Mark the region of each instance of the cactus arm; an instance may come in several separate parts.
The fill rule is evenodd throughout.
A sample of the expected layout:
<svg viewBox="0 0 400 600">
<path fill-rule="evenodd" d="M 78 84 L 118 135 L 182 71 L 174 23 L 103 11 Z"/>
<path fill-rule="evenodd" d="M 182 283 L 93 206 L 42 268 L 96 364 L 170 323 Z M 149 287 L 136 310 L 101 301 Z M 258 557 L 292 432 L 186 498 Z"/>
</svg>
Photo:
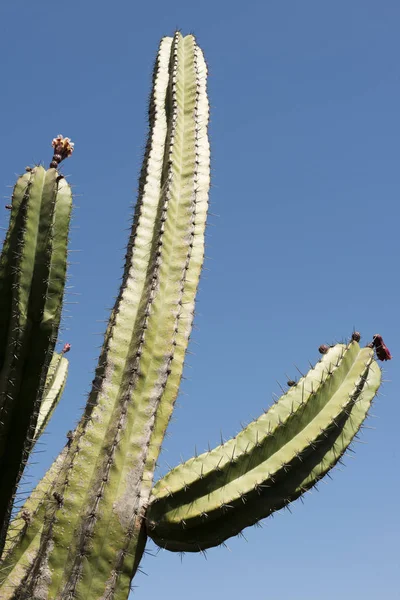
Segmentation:
<svg viewBox="0 0 400 600">
<path fill-rule="evenodd" d="M 198 140 L 196 128 L 204 134 L 207 124 L 195 121 L 208 114 L 204 80 L 204 62 L 192 36 L 183 37 L 178 33 L 173 39 L 167 38 L 162 41 L 157 60 L 150 111 L 150 133 L 140 185 L 140 193 L 128 249 L 122 285 L 112 316 L 84 416 L 77 429 L 46 509 L 46 516 L 37 557 L 33 560 L 23 584 L 13 597 L 81 598 L 102 597 L 125 600 L 129 593 L 130 582 L 141 557 L 146 539 L 144 515 L 151 489 L 155 461 L 177 392 L 192 321 L 193 305 L 202 261 L 209 175 L 208 142 Z"/>
<path fill-rule="evenodd" d="M 0 419 L 1 423 L 0 442 L 0 521 L 2 525 L 0 536 L 0 550 L 3 544 L 13 495 L 32 446 L 38 413 L 48 367 L 51 359 L 59 326 L 66 271 L 68 231 L 72 200 L 71 190 L 66 182 L 53 167 L 47 171 L 42 167 L 36 167 L 28 174 L 21 177 L 14 190 L 10 228 L 10 232 L 2 253 L 1 289 L 4 293 L 4 304 L 11 314 L 8 325 L 7 338 L 1 351 L 3 359 L 0 375 Z"/>
<path fill-rule="evenodd" d="M 199 472 L 210 490 L 220 485 L 221 479 L 228 483 L 236 478 L 239 467 L 243 473 L 255 467 L 284 446 L 287 440 L 289 426 L 294 435 L 301 431 L 312 415 L 317 413 L 326 396 L 318 393 L 329 378 L 329 387 L 340 385 L 349 368 L 349 353 L 344 345 L 338 345 L 324 356 L 318 364 L 263 415 L 244 429 L 235 437 L 200 457 L 191 459 L 166 474 L 153 489 L 153 500 L 166 496 L 172 496 L 179 502 L 177 494 L 182 493 L 182 481 L 184 481 L 186 491 L 198 484 Z M 331 371 L 332 377 L 328 378 Z M 235 467 L 233 471 L 233 460 Z"/>
<path fill-rule="evenodd" d="M 372 363 L 368 375 L 367 386 L 354 405 L 342 428 L 333 431 L 333 435 L 326 439 L 321 439 L 320 446 L 316 452 L 312 452 L 309 458 L 297 464 L 295 468 L 295 481 L 286 480 L 272 491 L 264 495 L 261 493 L 253 506 L 254 512 L 267 517 L 274 512 L 283 508 L 297 499 L 314 486 L 337 464 L 349 446 L 365 420 L 373 398 L 380 384 L 381 372 L 376 363 Z M 227 513 L 221 522 L 217 532 L 213 531 L 213 545 L 222 543 L 228 538 L 238 533 L 246 527 L 256 523 L 249 510 L 240 511 L 234 510 L 231 514 Z M 210 531 L 207 526 L 197 531 L 199 538 L 196 543 L 204 544 L 206 548 L 211 540 Z M 183 551 L 182 542 L 178 542 L 174 549 L 178 551 Z M 268 494 L 269 512 L 266 513 L 265 495 Z M 193 543 L 191 547 L 193 552 Z"/>
<path fill-rule="evenodd" d="M 61 353 L 54 353 L 49 368 L 42 400 L 39 411 L 34 437 L 34 442 L 36 442 L 46 427 L 64 391 L 68 373 L 68 359 Z"/>
<path fill-rule="evenodd" d="M 337 461 L 360 426 L 380 383 L 380 372 L 373 358 L 373 352 L 370 348 L 360 349 L 356 342 L 352 342 L 346 350 L 339 345 L 329 351 L 312 371 L 273 406 L 267 413 L 251 424 L 234 439 L 210 452 L 193 459 L 173 470 L 155 486 L 147 515 L 149 535 L 162 546 L 175 551 L 198 551 L 218 544 L 298 497 L 323 476 Z M 301 403 L 296 398 L 300 390 L 302 395 Z"/>
</svg>

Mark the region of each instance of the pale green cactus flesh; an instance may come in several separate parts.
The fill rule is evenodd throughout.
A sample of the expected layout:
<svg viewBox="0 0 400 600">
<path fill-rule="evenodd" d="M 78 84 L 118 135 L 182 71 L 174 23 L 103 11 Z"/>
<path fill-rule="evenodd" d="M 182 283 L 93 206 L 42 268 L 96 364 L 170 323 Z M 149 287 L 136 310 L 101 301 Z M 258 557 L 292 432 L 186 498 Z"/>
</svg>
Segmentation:
<svg viewBox="0 0 400 600">
<path fill-rule="evenodd" d="M 0 259 L 0 521 L 3 525 L 0 535 L 0 552 L 4 542 L 7 522 L 16 485 L 20 478 L 32 446 L 47 373 L 56 340 L 61 314 L 62 301 L 66 276 L 68 232 L 72 202 L 71 189 L 65 180 L 54 167 L 46 171 L 42 166 L 31 169 L 20 177 L 13 191 L 10 224 Z"/>
<path fill-rule="evenodd" d="M 83 418 L 76 431 L 47 504 L 40 545 L 21 585 L 14 589 L 13 598 L 127 598 L 132 577 L 143 552 L 146 535 L 143 519 L 151 489 L 155 464 L 178 390 L 193 317 L 194 301 L 204 254 L 204 235 L 209 189 L 208 103 L 206 93 L 206 65 L 193 37 L 177 35 L 173 38 L 162 39 L 154 73 L 154 84 L 150 107 L 150 134 L 140 181 L 140 192 L 128 249 L 123 281 L 107 332 L 94 383 Z"/>
<path fill-rule="evenodd" d="M 190 460 L 172 470 L 154 486 L 147 514 L 148 533 L 156 543 L 172 551 L 198 551 L 217 545 L 292 501 L 312 486 L 335 465 L 359 429 L 380 384 L 380 371 L 373 359 L 373 349 L 360 347 L 354 340 L 347 346 L 335 345 L 316 366 L 263 415 L 229 441 L 213 450 Z"/>
</svg>

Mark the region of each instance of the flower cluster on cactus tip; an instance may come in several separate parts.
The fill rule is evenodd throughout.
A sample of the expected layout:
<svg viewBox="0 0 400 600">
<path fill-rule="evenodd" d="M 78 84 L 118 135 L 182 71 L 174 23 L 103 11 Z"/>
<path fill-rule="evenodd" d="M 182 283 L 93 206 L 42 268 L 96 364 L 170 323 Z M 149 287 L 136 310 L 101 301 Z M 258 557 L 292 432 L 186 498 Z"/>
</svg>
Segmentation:
<svg viewBox="0 0 400 600">
<path fill-rule="evenodd" d="M 73 153 L 74 147 L 74 143 L 67 137 L 64 138 L 60 133 L 57 137 L 52 140 L 52 146 L 54 149 L 54 154 L 52 160 L 50 164 L 50 168 L 57 168 L 61 161 L 68 157 Z"/>
</svg>

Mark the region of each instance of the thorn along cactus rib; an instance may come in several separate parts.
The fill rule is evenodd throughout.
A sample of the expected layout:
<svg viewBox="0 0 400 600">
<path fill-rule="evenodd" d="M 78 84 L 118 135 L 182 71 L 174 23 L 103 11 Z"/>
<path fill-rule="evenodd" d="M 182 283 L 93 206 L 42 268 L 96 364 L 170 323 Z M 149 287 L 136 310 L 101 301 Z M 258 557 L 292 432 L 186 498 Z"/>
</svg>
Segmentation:
<svg viewBox="0 0 400 600">
<path fill-rule="evenodd" d="M 108 325 L 92 387 L 84 413 L 74 432 L 68 432 L 64 449 L 9 526 L 0 569 L 0 596 L 2 600 L 126 600 L 149 535 L 159 546 L 174 551 L 199 551 L 216 545 L 292 502 L 322 478 L 339 460 L 361 426 L 380 384 L 380 371 L 373 354 L 386 361 L 391 356 L 379 335 L 365 348 L 359 347 L 360 334 L 355 331 L 349 344 L 321 345 L 321 360 L 302 379 L 288 381 L 289 390 L 264 414 L 230 441 L 175 468 L 153 486 L 154 469 L 179 388 L 194 312 L 194 303 L 204 255 L 204 236 L 208 203 L 210 156 L 207 133 L 209 110 L 206 88 L 207 67 L 193 36 L 177 35 L 161 40 L 154 70 L 149 113 L 149 134 L 139 184 L 139 194 L 127 250 L 122 284 Z M 49 177 L 38 167 L 18 181 L 4 253 L 8 261 L 22 253 L 22 234 L 37 225 L 37 244 L 24 254 L 30 259 L 14 268 L 5 263 L 3 279 L 15 272 L 23 282 L 34 268 L 36 246 L 44 252 L 45 227 L 40 227 L 41 205 L 22 215 L 17 234 L 18 205 L 31 195 L 29 181 Z M 29 381 L 35 422 L 26 433 L 32 438 L 44 427 L 63 389 L 67 367 L 65 346 L 61 355 L 54 354 L 47 377 L 37 365 Z M 51 353 L 43 341 L 31 340 L 26 347 L 13 339 L 19 329 L 8 324 L 22 318 L 24 305 L 13 308 L 12 296 L 16 287 L 10 283 L 10 290 L 1 297 L 3 319 L 8 323 L 2 351 L 21 346 L 27 366 L 40 348 L 49 366 Z M 37 264 L 41 275 L 28 294 L 38 315 L 46 314 L 36 304 L 44 293 L 38 284 L 52 281 L 47 260 Z M 12 376 L 22 388 L 24 382 L 10 353 L 1 382 L 6 387 Z M 70 143 L 60 136 L 56 138 L 51 173 L 70 150 Z M 18 396 L 3 395 L 11 407 L 18 406 Z M 65 271 L 62 255 L 56 256 L 60 273 Z M 67 184 L 54 174 L 59 189 Z M 63 229 L 68 229 L 65 210 Z M 35 381 L 38 393 L 31 391 Z"/>
</svg>

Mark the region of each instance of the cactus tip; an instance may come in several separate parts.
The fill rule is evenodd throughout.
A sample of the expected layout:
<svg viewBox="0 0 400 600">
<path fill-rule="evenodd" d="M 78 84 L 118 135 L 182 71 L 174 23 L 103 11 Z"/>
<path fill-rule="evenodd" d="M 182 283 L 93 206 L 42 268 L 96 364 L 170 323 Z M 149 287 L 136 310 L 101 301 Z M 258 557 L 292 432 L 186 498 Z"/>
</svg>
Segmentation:
<svg viewBox="0 0 400 600">
<path fill-rule="evenodd" d="M 74 144 L 68 137 L 64 138 L 60 133 L 57 137 L 52 140 L 52 146 L 54 149 L 54 154 L 52 160 L 50 164 L 50 168 L 57 168 L 61 161 L 70 156 L 74 149 Z"/>
</svg>

